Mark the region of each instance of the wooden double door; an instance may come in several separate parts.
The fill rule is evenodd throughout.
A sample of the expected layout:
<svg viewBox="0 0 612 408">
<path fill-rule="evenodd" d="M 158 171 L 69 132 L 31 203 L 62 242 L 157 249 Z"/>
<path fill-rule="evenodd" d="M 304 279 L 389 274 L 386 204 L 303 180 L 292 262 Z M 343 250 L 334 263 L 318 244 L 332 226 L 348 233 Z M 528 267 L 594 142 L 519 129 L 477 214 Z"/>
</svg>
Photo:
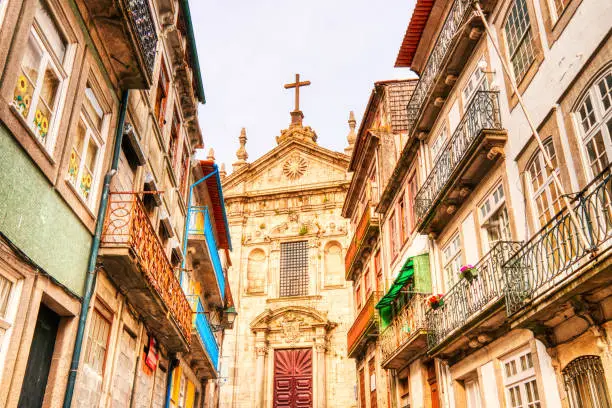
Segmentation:
<svg viewBox="0 0 612 408">
<path fill-rule="evenodd" d="M 312 361 L 312 349 L 286 349 L 276 350 L 274 354 L 274 385 L 273 408 L 313 408 L 313 383 L 312 378 L 313 374 Z"/>
</svg>

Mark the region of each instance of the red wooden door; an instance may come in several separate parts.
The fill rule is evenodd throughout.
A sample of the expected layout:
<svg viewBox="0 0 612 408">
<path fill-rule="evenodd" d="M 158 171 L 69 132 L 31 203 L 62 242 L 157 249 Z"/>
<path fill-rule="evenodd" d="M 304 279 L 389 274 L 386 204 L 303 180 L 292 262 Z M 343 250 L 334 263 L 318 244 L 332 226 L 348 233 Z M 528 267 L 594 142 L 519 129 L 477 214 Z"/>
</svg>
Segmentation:
<svg viewBox="0 0 612 408">
<path fill-rule="evenodd" d="M 365 385 L 365 379 L 364 368 L 359 369 L 359 392 L 360 408 L 366 408 L 366 404 Z"/>
<path fill-rule="evenodd" d="M 312 408 L 312 349 L 289 349 L 287 350 L 276 350 L 274 361 L 274 408 Z"/>
<path fill-rule="evenodd" d="M 374 358 L 370 358 L 368 365 L 369 366 L 370 384 L 370 408 L 377 408 L 377 382 L 375 368 L 375 363 Z"/>
</svg>

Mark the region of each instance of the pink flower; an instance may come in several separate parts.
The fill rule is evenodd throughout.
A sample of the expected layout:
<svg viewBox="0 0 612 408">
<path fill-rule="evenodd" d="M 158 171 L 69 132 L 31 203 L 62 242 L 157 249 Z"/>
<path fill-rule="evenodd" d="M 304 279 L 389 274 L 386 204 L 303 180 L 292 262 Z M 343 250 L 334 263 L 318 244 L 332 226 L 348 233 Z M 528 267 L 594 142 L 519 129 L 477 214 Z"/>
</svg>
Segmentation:
<svg viewBox="0 0 612 408">
<path fill-rule="evenodd" d="M 474 267 L 473 265 L 467 264 L 469 265 L 465 265 L 460 268 L 460 272 L 465 272 L 465 271 L 473 269 Z"/>
</svg>

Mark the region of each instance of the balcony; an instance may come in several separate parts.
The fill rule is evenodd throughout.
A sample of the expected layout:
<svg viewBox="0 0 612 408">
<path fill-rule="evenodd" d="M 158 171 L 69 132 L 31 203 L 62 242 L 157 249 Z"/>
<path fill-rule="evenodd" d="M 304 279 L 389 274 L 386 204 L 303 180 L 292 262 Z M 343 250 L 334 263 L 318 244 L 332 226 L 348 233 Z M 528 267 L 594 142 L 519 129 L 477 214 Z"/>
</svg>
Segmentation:
<svg viewBox="0 0 612 408">
<path fill-rule="evenodd" d="M 499 111 L 498 92 L 478 91 L 468 106 L 465 113 L 453 134 L 443 147 L 431 171 L 415 197 L 415 212 L 419 231 L 423 233 L 440 232 L 467 198 L 473 189 L 494 164 L 497 157 L 503 155 L 503 150 L 507 137 L 506 131 L 502 129 Z"/>
<path fill-rule="evenodd" d="M 521 243 L 509 241 L 499 241 L 475 266 L 478 275 L 470 282 L 462 277 L 443 297 L 444 304 L 437 309 L 428 311 L 427 318 L 430 331 L 427 339 L 430 354 L 436 356 L 441 354 L 446 358 L 465 350 L 478 347 L 482 343 L 486 343 L 493 338 L 497 338 L 501 331 L 506 330 L 504 323 L 506 319 L 503 306 L 504 288 L 502 273 L 502 266 L 520 247 Z"/>
<path fill-rule="evenodd" d="M 219 346 L 207 318 L 200 299 L 197 295 L 190 295 L 190 302 L 193 312 L 190 356 L 189 360 L 196 361 L 195 371 L 197 376 L 202 380 L 209 379 L 214 379 L 218 377 L 219 361 Z"/>
<path fill-rule="evenodd" d="M 400 369 L 410 363 L 416 358 L 426 351 L 427 341 L 426 299 L 426 295 L 420 294 L 415 294 L 408 301 L 395 315 L 388 326 L 382 331 L 379 337 L 382 357 L 382 366 L 386 369 Z"/>
<path fill-rule="evenodd" d="M 407 106 L 408 116 L 408 132 L 412 140 L 416 140 L 417 132 L 430 130 L 433 125 L 442 105 L 471 55 L 483 30 L 481 20 L 474 15 L 473 5 L 476 0 L 454 0 L 426 63 L 420 74 L 420 79 Z M 493 10 L 497 0 L 482 0 L 480 5 L 486 14 Z"/>
<path fill-rule="evenodd" d="M 225 307 L 225 291 L 226 281 L 216 242 L 212 224 L 207 206 L 196 206 L 190 208 L 189 213 L 188 243 L 190 247 L 195 249 L 192 255 L 192 265 L 196 280 L 202 283 L 202 288 L 207 301 L 221 308 Z"/>
<path fill-rule="evenodd" d="M 124 89 L 146 89 L 151 87 L 153 71 L 155 66 L 156 52 L 158 38 L 151 9 L 148 0 L 104 0 L 94 1 L 84 0 L 78 4 L 87 26 L 91 31 L 95 32 L 94 40 L 100 42 L 106 54 L 102 53 L 104 61 L 117 76 L 120 87 Z"/>
<path fill-rule="evenodd" d="M 100 255 L 105 271 L 126 296 L 129 302 L 142 317 L 150 331 L 155 333 L 158 340 L 173 352 L 181 352 L 188 349 L 191 336 L 191 308 L 145 210 L 141 198 L 137 193 L 111 193 L 102 233 Z"/>
<path fill-rule="evenodd" d="M 597 306 L 609 293 L 609 285 L 612 278 L 612 264 L 609 254 L 612 242 L 612 176 L 608 168 L 579 193 L 571 195 L 571 204 L 577 219 L 573 219 L 565 207 L 502 265 L 506 288 L 506 307 L 515 327 L 517 324 L 551 328 L 561 324 L 558 315 L 563 311 L 563 323 L 583 328 L 584 322 L 590 320 L 596 324 L 601 321 L 601 314 L 610 307 Z M 570 334 L 567 329 L 554 335 L 557 340 Z"/>
<path fill-rule="evenodd" d="M 378 315 L 375 307 L 381 296 L 381 292 L 372 292 L 353 323 L 347 334 L 347 340 L 348 358 L 355 358 L 363 349 L 366 344 L 369 337 L 377 334 L 379 322 Z"/>
<path fill-rule="evenodd" d="M 363 263 L 363 259 L 368 257 L 374 245 L 375 245 L 379 230 L 379 218 L 374 212 L 375 207 L 368 203 L 358 223 L 354 234 L 345 256 L 345 262 L 346 280 L 352 280 L 355 273 L 361 269 Z"/>
</svg>

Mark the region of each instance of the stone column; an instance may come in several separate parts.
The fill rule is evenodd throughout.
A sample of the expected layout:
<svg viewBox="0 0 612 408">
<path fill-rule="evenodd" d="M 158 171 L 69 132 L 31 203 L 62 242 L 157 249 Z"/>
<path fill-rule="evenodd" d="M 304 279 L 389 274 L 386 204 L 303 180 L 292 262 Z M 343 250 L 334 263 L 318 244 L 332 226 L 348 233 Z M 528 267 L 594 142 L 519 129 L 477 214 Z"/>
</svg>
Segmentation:
<svg viewBox="0 0 612 408">
<path fill-rule="evenodd" d="M 265 332 L 256 332 L 256 344 L 255 348 L 256 352 L 256 372 L 255 381 L 256 385 L 255 392 L 255 408 L 264 408 L 265 379 L 265 361 L 268 351 Z"/>
<path fill-rule="evenodd" d="M 316 328 L 315 346 L 314 345 L 317 368 L 316 377 L 315 381 L 317 385 L 316 403 L 315 406 L 319 408 L 326 408 L 327 397 L 326 390 L 326 362 L 325 355 L 327 348 L 327 342 L 325 338 L 325 328 Z"/>
</svg>

